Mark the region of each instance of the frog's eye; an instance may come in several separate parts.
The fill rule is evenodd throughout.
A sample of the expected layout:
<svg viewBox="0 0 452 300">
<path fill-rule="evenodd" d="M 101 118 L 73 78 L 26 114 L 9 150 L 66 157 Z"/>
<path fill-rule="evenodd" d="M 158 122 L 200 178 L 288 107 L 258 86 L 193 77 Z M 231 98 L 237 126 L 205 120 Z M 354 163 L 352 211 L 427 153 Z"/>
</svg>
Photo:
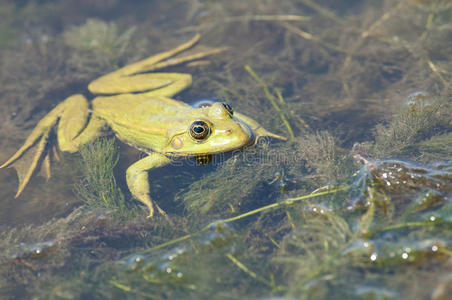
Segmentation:
<svg viewBox="0 0 452 300">
<path fill-rule="evenodd" d="M 233 111 L 232 107 L 228 104 L 224 102 L 222 102 L 222 104 L 227 111 L 228 111 L 230 115 L 233 115 Z"/>
<path fill-rule="evenodd" d="M 205 139 L 209 136 L 210 132 L 210 127 L 207 122 L 200 120 L 198 120 L 193 122 L 190 126 L 189 132 L 191 137 L 196 140 L 200 141 Z"/>
</svg>

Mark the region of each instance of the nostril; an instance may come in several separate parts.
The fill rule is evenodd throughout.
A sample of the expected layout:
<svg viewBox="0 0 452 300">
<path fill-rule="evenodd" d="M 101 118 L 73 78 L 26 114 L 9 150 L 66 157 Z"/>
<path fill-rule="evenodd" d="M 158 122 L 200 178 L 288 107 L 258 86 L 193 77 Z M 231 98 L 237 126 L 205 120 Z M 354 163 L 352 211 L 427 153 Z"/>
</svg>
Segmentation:
<svg viewBox="0 0 452 300">
<path fill-rule="evenodd" d="M 232 129 L 227 129 L 226 131 L 225 129 L 225 134 L 228 135 L 232 134 Z"/>
</svg>

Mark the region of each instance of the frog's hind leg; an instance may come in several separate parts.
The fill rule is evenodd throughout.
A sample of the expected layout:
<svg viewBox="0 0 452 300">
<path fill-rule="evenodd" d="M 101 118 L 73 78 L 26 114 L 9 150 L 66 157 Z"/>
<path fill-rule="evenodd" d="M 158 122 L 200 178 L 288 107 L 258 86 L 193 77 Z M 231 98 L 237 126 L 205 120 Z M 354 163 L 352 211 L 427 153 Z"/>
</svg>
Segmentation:
<svg viewBox="0 0 452 300">
<path fill-rule="evenodd" d="M 93 118 L 88 122 L 89 113 L 88 110 L 88 103 L 84 96 L 80 95 L 73 95 L 58 105 L 41 120 L 33 130 L 22 146 L 10 159 L 0 166 L 2 168 L 11 166 L 15 168 L 18 174 L 19 180 L 19 185 L 16 197 L 20 195 L 32 176 L 40 167 L 43 162 L 46 177 L 50 177 L 50 168 L 51 156 L 58 158 L 54 149 L 51 144 L 53 131 L 57 126 L 56 134 L 59 148 L 63 151 L 74 152 L 83 144 L 88 142 L 96 137 L 101 127 L 105 124 L 99 119 Z"/>
<path fill-rule="evenodd" d="M 191 40 L 172 49 L 154 55 L 124 67 L 106 75 L 112 75 L 120 77 L 129 76 L 141 73 L 154 71 L 192 61 L 222 52 L 228 49 L 227 47 L 214 48 L 181 57 L 173 57 L 193 47 L 200 39 L 200 35 L 196 34 Z M 94 81 L 91 86 L 95 85 Z"/>
<path fill-rule="evenodd" d="M 192 47 L 198 42 L 200 35 L 198 34 L 189 41 L 173 49 L 154 55 L 105 75 L 93 81 L 89 84 L 88 89 L 94 94 L 118 94 L 127 93 L 146 92 L 150 95 L 158 95 L 170 97 L 191 85 L 191 74 L 175 73 L 148 73 L 150 72 L 196 60 L 225 51 L 228 48 L 216 48 L 210 49 L 196 53 L 179 57 L 172 57 Z"/>
</svg>

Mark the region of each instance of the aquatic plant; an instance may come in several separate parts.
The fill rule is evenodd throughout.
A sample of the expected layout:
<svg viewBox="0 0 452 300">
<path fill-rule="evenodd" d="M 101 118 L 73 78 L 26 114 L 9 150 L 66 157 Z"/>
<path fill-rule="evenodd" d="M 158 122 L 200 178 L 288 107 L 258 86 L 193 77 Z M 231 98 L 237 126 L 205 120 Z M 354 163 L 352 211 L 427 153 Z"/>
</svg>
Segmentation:
<svg viewBox="0 0 452 300">
<path fill-rule="evenodd" d="M 406 152 L 408 146 L 411 146 L 423 140 L 430 138 L 435 129 L 448 122 L 440 112 L 444 107 L 441 102 L 437 101 L 422 93 L 417 93 L 412 95 L 405 106 L 401 108 L 400 112 L 391 116 L 392 119 L 388 125 L 378 124 L 375 129 L 375 152 L 380 157 L 390 156 L 395 153 Z"/>
<path fill-rule="evenodd" d="M 419 152 L 423 160 L 432 161 L 436 159 L 445 160 L 452 160 L 452 154 L 450 150 L 452 148 L 452 132 L 448 132 L 450 133 L 445 133 L 440 135 L 436 135 L 427 140 L 424 140 L 413 146 L 413 152 Z"/>
<path fill-rule="evenodd" d="M 133 33 L 134 29 L 130 29 L 120 35 L 119 36 L 117 25 L 111 22 L 109 23 L 96 19 L 88 19 L 84 25 L 71 27 L 63 34 L 65 43 L 72 48 L 96 52 L 109 56 L 116 55 L 114 52 L 119 51 L 121 53 L 127 45 L 127 43 Z"/>
<path fill-rule="evenodd" d="M 113 22 L 107 22 L 97 19 L 88 19 L 85 23 L 79 26 L 72 26 L 62 34 L 66 45 L 72 48 L 71 56 L 69 63 L 85 72 L 94 72 L 98 73 L 105 69 L 110 68 L 118 67 L 120 61 L 128 52 L 128 47 L 136 27 L 131 27 L 120 34 L 117 24 Z"/>
<path fill-rule="evenodd" d="M 52 219 L 42 224 L 26 225 L 22 227 L 0 227 L 0 274 L 0 298 L 8 298 L 10 294 L 21 295 L 31 293 L 47 299 L 55 299 L 63 297 L 77 298 L 83 295 L 110 295 L 104 297 L 113 298 L 112 293 L 111 277 L 122 272 L 122 268 L 118 270 L 116 258 L 123 257 L 129 253 L 132 248 L 144 249 L 151 240 L 156 239 L 153 243 L 159 242 L 162 236 L 172 237 L 183 233 L 168 227 L 166 223 L 157 224 L 143 223 L 142 219 L 125 221 L 110 214 L 87 213 L 86 207 L 82 206 L 75 209 L 65 217 Z M 93 272 L 86 272 L 89 268 Z M 182 223 L 176 224 L 183 227 Z"/>
<path fill-rule="evenodd" d="M 223 217 L 250 209 L 258 205 L 255 201 L 256 196 L 260 199 L 259 204 L 265 204 L 285 194 L 286 187 L 297 183 L 292 182 L 295 175 L 301 173 L 301 159 L 297 152 L 294 145 L 283 144 L 270 149 L 267 140 L 263 139 L 254 147 L 235 152 L 231 155 L 226 154 L 214 156 L 212 163 L 216 168 L 214 172 L 209 172 L 191 184 L 187 190 L 183 190 L 179 194 L 185 208 L 190 214 L 210 216 L 220 214 L 216 217 Z M 261 198 L 263 191 L 267 194 L 265 198 Z"/>
<path fill-rule="evenodd" d="M 335 183 L 351 174 L 353 168 L 353 163 L 351 159 L 351 155 L 339 147 L 335 141 L 334 137 L 327 131 L 323 131 L 313 134 L 309 134 L 297 139 L 297 144 L 299 151 L 299 153 L 306 163 L 308 172 L 315 172 L 313 174 L 320 183 L 327 184 Z"/>
<path fill-rule="evenodd" d="M 95 208 L 101 207 L 111 209 L 118 215 L 123 215 L 131 208 L 126 205 L 125 198 L 117 184 L 114 175 L 114 169 L 119 159 L 119 155 L 116 148 L 114 139 L 100 138 L 91 143 L 86 145 L 80 149 L 82 174 L 83 178 L 81 183 L 76 186 L 77 195 L 90 207 Z"/>
</svg>

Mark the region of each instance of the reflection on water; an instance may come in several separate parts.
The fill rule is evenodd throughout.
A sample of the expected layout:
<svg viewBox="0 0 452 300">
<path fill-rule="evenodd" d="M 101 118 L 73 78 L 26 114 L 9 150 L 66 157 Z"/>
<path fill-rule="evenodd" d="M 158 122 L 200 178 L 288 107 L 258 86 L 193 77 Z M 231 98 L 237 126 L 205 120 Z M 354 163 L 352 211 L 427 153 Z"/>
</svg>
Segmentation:
<svg viewBox="0 0 452 300">
<path fill-rule="evenodd" d="M 21 144 L 42 117 L 65 98 L 79 92 L 92 99 L 86 87 L 94 79 L 117 68 L 178 45 L 201 32 L 200 47 L 229 47 L 227 51 L 194 65 L 168 67 L 164 72 L 185 72 L 193 75 L 193 87 L 175 96 L 177 100 L 203 105 L 199 99 L 216 99 L 259 121 L 266 129 L 286 137 L 295 136 L 291 142 L 264 141 L 253 147 L 215 158 L 205 167 L 184 160 L 150 172 L 151 195 L 171 217 L 169 221 L 161 216 L 148 220 L 144 209 L 128 195 L 124 176 L 126 169 L 144 154 L 118 142 L 120 159 L 113 172 L 130 214 L 117 214 L 117 209 L 91 203 L 75 192 L 73 186 L 88 183 L 80 154 L 65 154 L 53 164 L 50 181 L 35 175 L 20 198 L 14 198 L 18 183 L 13 170 L 1 168 L 0 253 L 0 298 L 75 299 L 108 298 L 194 299 L 209 298 L 369 299 L 423 298 L 446 299 L 451 292 L 452 151 L 450 62 L 452 3 L 444 0 L 327 1 L 291 0 L 282 2 L 242 1 L 162 1 L 3 1 L 0 5 L 0 57 L 1 63 L 0 162 L 4 162 Z M 89 200 L 98 196 L 90 186 Z"/>
</svg>

